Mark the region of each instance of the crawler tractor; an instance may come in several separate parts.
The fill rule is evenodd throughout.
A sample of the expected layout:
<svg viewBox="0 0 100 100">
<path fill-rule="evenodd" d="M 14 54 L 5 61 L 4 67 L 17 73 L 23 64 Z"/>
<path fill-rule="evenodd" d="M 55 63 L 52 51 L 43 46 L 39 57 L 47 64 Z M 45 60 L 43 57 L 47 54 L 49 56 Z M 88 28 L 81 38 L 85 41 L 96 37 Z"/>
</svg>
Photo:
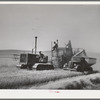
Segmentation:
<svg viewBox="0 0 100 100">
<path fill-rule="evenodd" d="M 32 49 L 32 53 L 24 53 L 20 54 L 20 61 L 18 65 L 16 66 L 19 68 L 24 69 L 28 69 L 33 70 L 31 69 L 42 70 L 47 70 L 54 69 L 53 65 L 50 63 L 48 63 L 48 56 L 44 56 L 41 62 L 39 54 L 36 54 L 37 46 L 37 37 L 35 37 L 35 54 L 33 54 L 33 50 Z"/>
</svg>

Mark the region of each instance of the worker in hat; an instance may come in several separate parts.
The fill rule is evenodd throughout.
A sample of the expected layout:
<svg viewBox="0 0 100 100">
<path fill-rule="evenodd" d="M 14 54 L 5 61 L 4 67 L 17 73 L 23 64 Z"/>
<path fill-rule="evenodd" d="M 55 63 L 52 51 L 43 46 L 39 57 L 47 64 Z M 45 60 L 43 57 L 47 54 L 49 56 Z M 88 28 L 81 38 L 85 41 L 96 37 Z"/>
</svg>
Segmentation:
<svg viewBox="0 0 100 100">
<path fill-rule="evenodd" d="M 44 54 L 40 51 L 39 50 L 40 62 L 43 62 L 44 60 Z"/>
<path fill-rule="evenodd" d="M 57 44 L 54 40 L 54 44 L 52 52 L 53 51 L 58 49 L 58 42 Z"/>
</svg>

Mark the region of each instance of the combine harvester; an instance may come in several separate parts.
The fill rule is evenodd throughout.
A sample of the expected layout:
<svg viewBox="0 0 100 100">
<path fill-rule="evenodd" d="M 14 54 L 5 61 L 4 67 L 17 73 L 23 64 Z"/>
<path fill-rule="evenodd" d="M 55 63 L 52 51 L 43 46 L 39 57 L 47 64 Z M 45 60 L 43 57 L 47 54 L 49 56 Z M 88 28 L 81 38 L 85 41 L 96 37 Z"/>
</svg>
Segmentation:
<svg viewBox="0 0 100 100">
<path fill-rule="evenodd" d="M 49 70 L 54 69 L 53 65 L 50 63 L 48 63 L 48 56 L 44 56 L 41 62 L 40 57 L 40 55 L 38 54 L 36 54 L 37 50 L 37 37 L 35 37 L 35 50 L 35 54 L 33 54 L 33 50 L 32 49 L 32 53 L 26 53 L 20 54 L 20 61 L 18 65 L 16 66 L 19 68 L 24 69 L 28 69 L 33 70 L 31 69 L 40 70 Z"/>
<path fill-rule="evenodd" d="M 56 67 L 58 66 L 59 68 L 63 68 L 65 70 L 77 71 L 84 72 L 84 71 L 91 72 L 94 70 L 92 69 L 94 68 L 90 67 L 96 63 L 96 58 L 88 57 L 85 50 L 83 49 L 78 49 L 80 48 L 74 49 L 72 48 L 71 41 L 69 41 L 69 43 L 64 47 L 66 48 L 62 48 L 58 47 L 55 51 L 52 51 L 51 60 L 54 66 Z M 58 40 L 57 43 L 58 45 Z"/>
</svg>

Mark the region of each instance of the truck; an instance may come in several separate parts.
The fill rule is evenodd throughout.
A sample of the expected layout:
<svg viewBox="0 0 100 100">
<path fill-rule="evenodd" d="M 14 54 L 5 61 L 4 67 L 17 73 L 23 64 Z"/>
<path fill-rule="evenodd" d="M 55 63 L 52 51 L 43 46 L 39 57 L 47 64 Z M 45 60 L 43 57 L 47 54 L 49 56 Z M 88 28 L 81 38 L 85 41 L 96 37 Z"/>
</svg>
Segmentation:
<svg viewBox="0 0 100 100">
<path fill-rule="evenodd" d="M 93 68 L 91 66 L 95 64 L 96 64 L 96 58 L 90 57 L 87 56 L 85 51 L 83 48 L 83 50 L 72 56 L 71 60 L 66 64 L 64 65 L 63 69 L 66 70 L 67 69 L 68 70 L 72 70 L 81 72 L 85 72 L 85 71 L 89 72 L 93 72 Z"/>
</svg>

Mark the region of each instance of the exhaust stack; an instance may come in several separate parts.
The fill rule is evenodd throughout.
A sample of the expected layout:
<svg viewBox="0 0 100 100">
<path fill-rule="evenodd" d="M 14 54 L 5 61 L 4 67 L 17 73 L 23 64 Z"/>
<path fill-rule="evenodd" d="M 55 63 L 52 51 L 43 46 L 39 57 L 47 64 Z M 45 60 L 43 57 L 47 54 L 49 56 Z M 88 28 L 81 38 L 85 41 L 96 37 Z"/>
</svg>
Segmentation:
<svg viewBox="0 0 100 100">
<path fill-rule="evenodd" d="M 37 52 L 37 35 L 35 38 L 35 55 Z"/>
</svg>

